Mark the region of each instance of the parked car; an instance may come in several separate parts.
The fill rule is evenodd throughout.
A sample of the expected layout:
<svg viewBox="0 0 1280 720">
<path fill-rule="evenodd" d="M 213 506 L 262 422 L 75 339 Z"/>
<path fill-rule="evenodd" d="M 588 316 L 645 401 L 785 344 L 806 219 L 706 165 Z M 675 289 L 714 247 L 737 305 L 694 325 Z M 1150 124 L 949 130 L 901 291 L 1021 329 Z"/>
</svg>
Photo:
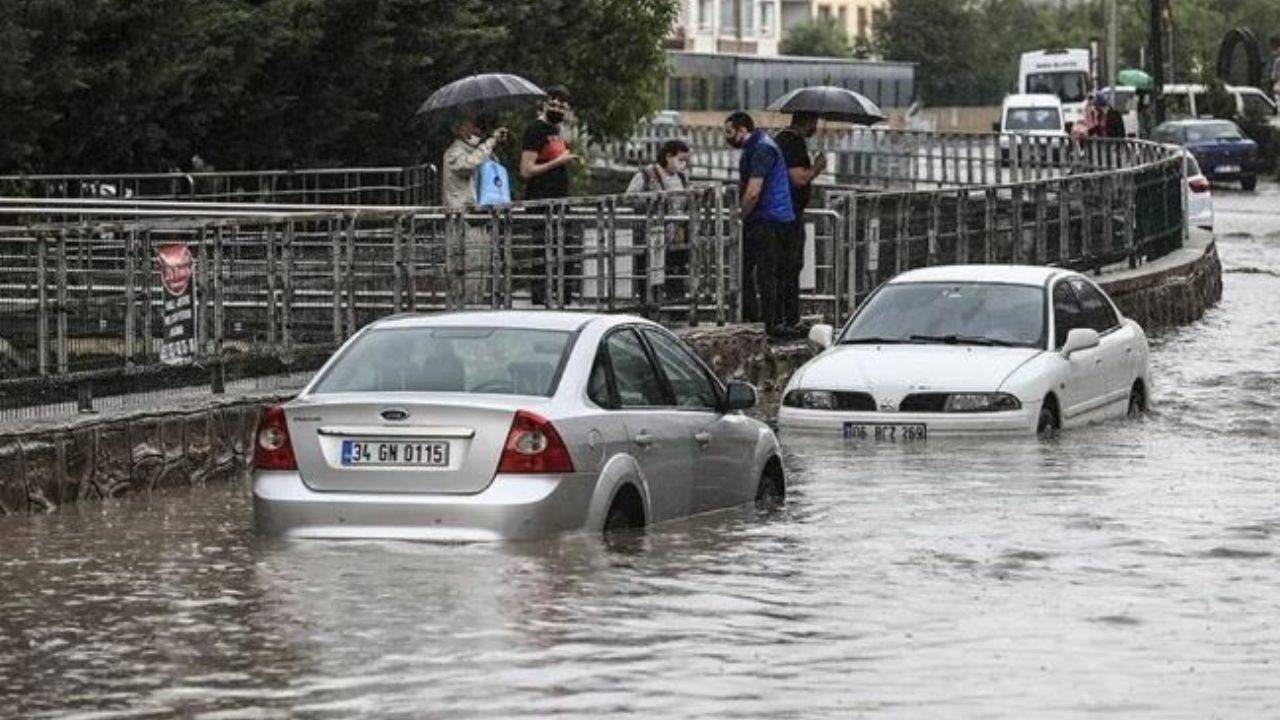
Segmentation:
<svg viewBox="0 0 1280 720">
<path fill-rule="evenodd" d="M 633 317 L 549 312 L 496 312 L 397 316 L 370 324 L 342 346 L 294 401 L 266 410 L 257 431 L 252 465 L 255 525 L 263 533 L 300 537 L 381 537 L 457 541 L 537 538 L 572 531 L 613 532 L 750 502 L 776 503 L 786 494 L 778 441 L 768 426 L 742 413 L 756 404 L 755 389 L 742 382 L 721 383 L 687 345 L 657 324 Z"/>
<path fill-rule="evenodd" d="M 1007 96 L 1002 103 L 1001 118 L 993 129 L 1001 133 L 1000 141 L 1002 161 L 1009 162 L 1014 147 L 1021 145 L 1024 158 L 1033 153 L 1046 160 L 1059 158 L 1069 138 L 1064 118 L 1062 103 L 1056 95 L 1046 94 L 1017 94 Z M 1014 141 L 1014 136 L 1021 136 L 1019 141 Z"/>
<path fill-rule="evenodd" d="M 837 334 L 830 325 L 814 325 L 809 340 L 823 351 L 794 374 L 785 391 L 778 424 L 785 431 L 813 431 L 854 440 L 917 441 L 947 435 L 1046 435 L 1063 428 L 1144 411 L 1149 405 L 1150 376 L 1147 338 L 1138 323 L 1125 318 L 1102 290 L 1084 275 L 1058 268 L 1022 266 L 943 266 L 907 272 L 879 287 Z"/>
<path fill-rule="evenodd" d="M 1212 182 L 1239 182 L 1245 191 L 1255 190 L 1260 162 L 1257 143 L 1247 138 L 1236 124 L 1228 120 L 1205 119 L 1201 120 L 1179 120 L 1162 123 L 1152 133 L 1152 141 L 1181 145 L 1195 157 L 1205 177 Z"/>
<path fill-rule="evenodd" d="M 1202 174 L 1199 164 L 1191 153 L 1184 151 L 1185 199 L 1186 214 L 1188 225 L 1212 231 L 1214 223 L 1214 212 L 1212 204 L 1210 181 Z"/>
</svg>

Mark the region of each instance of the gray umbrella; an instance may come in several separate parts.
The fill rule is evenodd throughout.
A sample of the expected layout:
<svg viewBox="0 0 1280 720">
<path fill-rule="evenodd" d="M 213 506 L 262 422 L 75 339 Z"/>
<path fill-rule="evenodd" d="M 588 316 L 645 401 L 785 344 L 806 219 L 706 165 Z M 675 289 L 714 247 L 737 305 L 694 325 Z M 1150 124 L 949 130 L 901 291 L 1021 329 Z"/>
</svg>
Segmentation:
<svg viewBox="0 0 1280 720">
<path fill-rule="evenodd" d="M 801 88 L 788 93 L 769 105 L 768 110 L 792 114 L 805 112 L 818 114 L 822 119 L 847 122 L 864 125 L 871 125 L 884 121 L 886 117 L 876 104 L 861 94 L 847 89 L 831 86 L 814 86 Z"/>
<path fill-rule="evenodd" d="M 514 74 L 489 73 L 466 77 L 448 84 L 434 92 L 418 109 L 417 115 L 439 120 L 489 113 L 518 108 L 547 96 L 537 85 Z"/>
</svg>

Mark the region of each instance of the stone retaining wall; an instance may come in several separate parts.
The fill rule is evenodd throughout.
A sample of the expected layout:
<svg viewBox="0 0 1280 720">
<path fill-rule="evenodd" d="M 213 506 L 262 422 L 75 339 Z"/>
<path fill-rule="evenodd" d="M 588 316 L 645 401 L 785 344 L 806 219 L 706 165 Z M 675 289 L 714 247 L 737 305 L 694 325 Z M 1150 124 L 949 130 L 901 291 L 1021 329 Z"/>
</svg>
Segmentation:
<svg viewBox="0 0 1280 720">
<path fill-rule="evenodd" d="M 1112 297 L 1125 315 L 1136 320 L 1149 332 L 1193 323 L 1203 317 L 1204 313 L 1221 299 L 1223 293 L 1221 264 L 1215 243 L 1209 243 L 1202 254 L 1193 260 L 1159 272 L 1139 274 L 1134 276 L 1100 283 Z"/>
<path fill-rule="evenodd" d="M 0 515 L 51 512 L 70 503 L 149 491 L 155 488 L 196 486 L 242 477 L 249 461 L 256 421 L 263 407 L 284 400 L 283 396 L 268 394 L 199 402 L 185 407 L 76 418 L 59 425 L 39 427 L 24 433 L 0 433 Z M 1221 265 L 1213 243 L 1196 259 L 1163 270 L 1102 282 L 1126 315 L 1135 318 L 1149 330 L 1194 322 L 1222 297 Z M 780 394 L 792 372 L 812 356 L 804 342 L 773 346 L 755 327 L 735 326 L 720 328 L 695 328 L 679 331 L 721 378 L 751 381 L 760 391 L 760 416 L 768 415 L 779 404 Z"/>
</svg>

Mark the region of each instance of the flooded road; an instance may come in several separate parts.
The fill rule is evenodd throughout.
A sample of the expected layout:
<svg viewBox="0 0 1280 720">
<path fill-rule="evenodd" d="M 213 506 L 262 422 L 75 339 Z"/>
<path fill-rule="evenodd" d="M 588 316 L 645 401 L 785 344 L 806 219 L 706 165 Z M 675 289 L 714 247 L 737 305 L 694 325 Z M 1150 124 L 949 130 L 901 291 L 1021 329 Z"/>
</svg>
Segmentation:
<svg viewBox="0 0 1280 720">
<path fill-rule="evenodd" d="M 579 717 L 1062 717 L 1280 717 L 1280 285 L 1280 191 L 1270 186 L 1260 195 L 1218 194 L 1220 248 L 1226 270 L 1224 301 L 1204 321 L 1153 342 L 1156 412 L 1145 419 L 1071 431 L 1055 442 L 946 443 L 852 448 L 839 441 L 787 438 L 791 493 L 786 511 L 767 518 L 746 509 L 653 530 L 634 553 L 612 553 L 588 537 L 525 546 L 438 546 L 401 543 L 285 543 L 251 536 L 245 488 L 223 487 L 77 508 L 49 517 L 0 520 L 0 716 L 7 717 Z"/>
</svg>

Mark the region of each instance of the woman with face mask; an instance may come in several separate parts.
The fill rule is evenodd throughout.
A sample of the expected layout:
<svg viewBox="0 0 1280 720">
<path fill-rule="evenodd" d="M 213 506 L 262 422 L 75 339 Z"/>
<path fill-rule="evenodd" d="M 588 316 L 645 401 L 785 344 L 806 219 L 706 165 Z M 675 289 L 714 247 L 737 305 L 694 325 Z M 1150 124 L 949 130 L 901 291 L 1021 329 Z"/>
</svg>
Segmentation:
<svg viewBox="0 0 1280 720">
<path fill-rule="evenodd" d="M 641 293 L 642 304 L 649 306 L 660 304 L 664 295 L 674 295 L 682 291 L 687 273 L 689 251 L 685 244 L 685 229 L 682 223 L 671 221 L 652 228 L 648 241 L 648 252 L 637 258 L 636 275 L 645 279 Z M 627 194 L 641 194 L 679 192 L 689 188 L 687 174 L 690 152 L 689 146 L 681 140 L 669 140 L 660 147 L 655 164 L 642 167 L 632 178 L 626 190 Z M 682 197 L 653 198 L 645 204 L 663 203 L 666 214 L 677 215 L 685 211 L 687 204 Z M 642 208 L 647 214 L 653 208 Z"/>
</svg>

